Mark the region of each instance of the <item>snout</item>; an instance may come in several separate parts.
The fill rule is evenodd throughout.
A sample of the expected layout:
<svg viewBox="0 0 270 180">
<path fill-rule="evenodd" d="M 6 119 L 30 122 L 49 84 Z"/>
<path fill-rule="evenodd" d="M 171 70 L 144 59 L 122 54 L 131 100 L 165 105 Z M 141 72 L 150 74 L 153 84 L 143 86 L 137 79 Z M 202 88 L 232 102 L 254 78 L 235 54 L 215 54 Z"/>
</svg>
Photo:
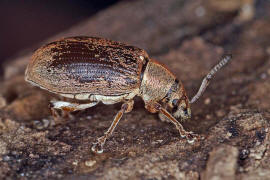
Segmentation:
<svg viewBox="0 0 270 180">
<path fill-rule="evenodd" d="M 176 118 L 181 118 L 181 120 L 183 120 L 190 119 L 191 117 L 191 112 L 190 108 L 183 108 L 179 107 L 174 113 L 173 111 L 173 116 Z"/>
</svg>

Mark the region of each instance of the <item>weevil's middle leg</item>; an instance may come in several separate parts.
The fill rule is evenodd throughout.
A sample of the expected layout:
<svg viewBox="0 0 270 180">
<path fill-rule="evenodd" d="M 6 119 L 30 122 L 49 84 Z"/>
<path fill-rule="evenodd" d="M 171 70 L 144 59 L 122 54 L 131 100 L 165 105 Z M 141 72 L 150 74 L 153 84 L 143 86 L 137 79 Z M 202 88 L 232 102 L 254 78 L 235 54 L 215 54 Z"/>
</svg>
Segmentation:
<svg viewBox="0 0 270 180">
<path fill-rule="evenodd" d="M 124 113 L 130 112 L 133 108 L 134 101 L 133 100 L 129 100 L 131 101 L 128 101 L 122 105 L 120 110 L 116 115 L 111 125 L 107 131 L 105 132 L 103 136 L 97 139 L 97 142 L 93 143 L 92 150 L 94 152 L 98 153 L 102 153 L 103 151 L 103 147 L 106 141 L 112 134 L 115 128 L 119 122 L 122 117 Z"/>
<path fill-rule="evenodd" d="M 197 135 L 192 132 L 189 132 L 184 129 L 180 122 L 179 122 L 164 108 L 159 104 L 158 103 L 154 103 L 153 106 L 153 108 L 157 111 L 161 113 L 169 119 L 176 127 L 179 132 L 181 137 L 186 137 L 186 138 L 189 143 L 193 143 L 196 138 Z"/>
</svg>

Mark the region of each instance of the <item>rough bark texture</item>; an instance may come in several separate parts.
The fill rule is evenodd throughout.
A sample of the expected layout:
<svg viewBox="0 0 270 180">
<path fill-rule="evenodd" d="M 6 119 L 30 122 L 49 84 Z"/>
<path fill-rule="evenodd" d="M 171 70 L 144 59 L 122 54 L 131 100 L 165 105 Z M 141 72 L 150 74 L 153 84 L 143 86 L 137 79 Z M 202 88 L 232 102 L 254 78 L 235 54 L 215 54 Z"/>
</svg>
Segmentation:
<svg viewBox="0 0 270 180">
<path fill-rule="evenodd" d="M 31 86 L 25 82 L 23 73 L 32 53 L 26 54 L 5 65 L 4 77 L 0 84 L 0 179 L 46 179 L 50 178 L 69 179 L 243 179 L 270 179 L 270 134 L 269 129 L 270 111 L 270 2 L 261 0 L 256 1 L 246 0 L 239 1 L 231 0 L 188 0 L 149 0 L 147 1 L 124 1 L 109 8 L 75 27 L 54 37 L 50 37 L 49 41 L 62 37 L 78 35 L 99 36 L 132 44 L 145 49 L 151 56 L 165 64 L 182 80 L 190 97 L 196 92 L 204 75 L 216 64 L 223 53 L 230 51 L 233 55 L 233 61 L 216 76 L 203 96 L 197 103 L 192 105 L 193 116 L 191 120 L 184 123 L 185 128 L 196 132 L 206 138 L 191 145 L 181 138 L 173 125 L 168 123 L 159 121 L 157 115 L 150 114 L 144 108 L 144 104 L 140 99 L 136 99 L 134 109 L 131 113 L 125 114 L 113 135 L 107 143 L 103 154 L 97 155 L 90 152 L 91 145 L 109 126 L 114 116 L 120 108 L 120 104 L 108 106 L 100 105 L 81 112 L 72 113 L 74 117 L 55 122 L 50 115 L 48 105 L 52 95 Z"/>
</svg>

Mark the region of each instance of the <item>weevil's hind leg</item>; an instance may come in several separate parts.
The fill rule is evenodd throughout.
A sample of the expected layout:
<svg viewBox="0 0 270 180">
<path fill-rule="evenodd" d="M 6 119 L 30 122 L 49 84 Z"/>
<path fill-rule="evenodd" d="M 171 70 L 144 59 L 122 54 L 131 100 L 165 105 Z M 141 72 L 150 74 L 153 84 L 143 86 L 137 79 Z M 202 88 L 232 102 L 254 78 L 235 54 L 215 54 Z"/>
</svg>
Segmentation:
<svg viewBox="0 0 270 180">
<path fill-rule="evenodd" d="M 155 110 L 167 117 L 170 121 L 171 122 L 175 125 L 180 134 L 180 136 L 184 138 L 185 137 L 189 143 L 193 143 L 197 137 L 199 135 L 194 134 L 193 132 L 189 132 L 184 129 L 180 122 L 175 119 L 168 111 L 159 104 L 157 103 L 155 103 L 152 105 Z"/>
<path fill-rule="evenodd" d="M 55 121 L 57 122 L 61 119 L 70 117 L 70 112 L 77 111 L 77 110 L 81 110 L 95 106 L 98 102 L 93 102 L 85 104 L 80 104 L 74 103 L 63 101 L 51 101 L 51 104 L 50 104 L 52 115 Z M 60 109 L 62 111 L 63 115 L 61 117 L 57 111 L 57 109 Z"/>
<path fill-rule="evenodd" d="M 93 143 L 92 150 L 94 152 L 98 153 L 102 153 L 103 151 L 103 147 L 106 141 L 112 134 L 115 128 L 122 117 L 124 113 L 126 113 L 130 112 L 133 108 L 134 101 L 133 100 L 129 100 L 131 101 L 128 101 L 122 105 L 120 110 L 116 115 L 111 125 L 107 131 L 105 132 L 103 136 L 98 138 L 97 141 L 98 142 Z"/>
<path fill-rule="evenodd" d="M 74 103 L 63 101 L 51 101 L 52 107 L 52 108 L 57 109 L 66 110 L 71 112 L 72 111 L 82 110 L 88 108 L 95 106 L 98 102 L 92 102 L 84 104 L 80 104 Z"/>
<path fill-rule="evenodd" d="M 50 103 L 50 107 L 49 105 L 51 112 L 51 113 L 55 121 L 56 122 L 60 121 L 62 119 L 72 119 L 72 117 L 70 113 L 72 111 L 67 110 L 69 109 L 67 108 L 66 107 L 62 109 L 60 108 L 55 108 L 53 103 Z M 57 109 L 61 110 L 61 113 L 58 112 Z"/>
</svg>

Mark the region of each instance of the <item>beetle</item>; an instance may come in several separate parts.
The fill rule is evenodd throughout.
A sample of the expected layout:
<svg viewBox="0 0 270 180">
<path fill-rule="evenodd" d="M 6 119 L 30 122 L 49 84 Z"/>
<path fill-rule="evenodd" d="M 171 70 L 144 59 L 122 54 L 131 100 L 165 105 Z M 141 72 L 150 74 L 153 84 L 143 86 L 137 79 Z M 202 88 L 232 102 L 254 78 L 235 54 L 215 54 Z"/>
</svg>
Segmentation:
<svg viewBox="0 0 270 180">
<path fill-rule="evenodd" d="M 59 95 L 67 98 L 67 101 L 51 101 L 52 108 L 67 111 L 74 111 L 86 109 L 96 105 L 100 102 L 106 104 L 123 103 L 120 110 L 116 115 L 111 125 L 102 137 L 98 138 L 92 147 L 92 151 L 99 153 L 103 153 L 103 147 L 106 141 L 112 134 L 114 130 L 124 113 L 130 112 L 133 108 L 134 103 L 133 98 L 138 95 L 143 99 L 146 109 L 152 113 L 159 113 L 175 125 L 181 136 L 191 143 L 196 139 L 197 135 L 192 132 L 186 131 L 177 119 L 185 120 L 191 118 L 190 104 L 195 102 L 201 96 L 214 74 L 231 59 L 231 55 L 226 55 L 222 59 L 207 75 L 204 79 L 198 92 L 191 100 L 188 99 L 183 84 L 177 79 L 175 75 L 162 64 L 155 60 L 150 58 L 146 52 L 142 49 L 119 42 L 97 37 L 87 37 L 82 36 L 65 38 L 52 42 L 40 48 L 33 54 L 25 72 L 25 80 L 33 85 Z M 70 100 L 79 100 L 76 103 Z M 81 103 L 81 101 L 87 101 L 87 103 Z"/>
</svg>

